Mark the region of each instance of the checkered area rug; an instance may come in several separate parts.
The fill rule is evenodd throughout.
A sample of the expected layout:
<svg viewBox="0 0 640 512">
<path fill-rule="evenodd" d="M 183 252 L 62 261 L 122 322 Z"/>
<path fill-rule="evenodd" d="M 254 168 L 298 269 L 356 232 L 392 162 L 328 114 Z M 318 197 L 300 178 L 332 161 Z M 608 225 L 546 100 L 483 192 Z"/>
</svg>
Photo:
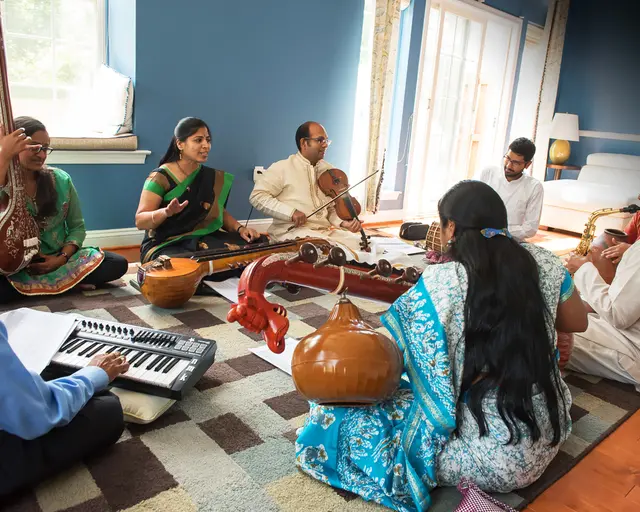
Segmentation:
<svg viewBox="0 0 640 512">
<path fill-rule="evenodd" d="M 297 393 L 290 377 L 247 351 L 261 344 L 261 338 L 226 320 L 229 303 L 221 297 L 195 297 L 181 310 L 164 310 L 153 307 L 127 282 L 132 275 L 126 275 L 126 280 L 110 287 L 88 292 L 77 292 L 56 298 L 26 300 L 11 307 L 26 306 L 53 312 L 76 312 L 87 316 L 215 339 L 218 345 L 216 361 L 192 391 L 157 421 L 145 426 L 129 424 L 119 442 L 104 454 L 85 461 L 5 506 L 4 510 L 27 512 L 178 511 L 349 511 L 382 510 L 379 506 L 364 501 L 350 493 L 333 489 L 302 474 L 295 467 L 294 433 L 304 420 L 309 405 Z M 549 468 L 536 484 L 517 492 L 495 497 L 520 510 L 566 472 L 623 421 L 640 407 L 640 397 L 631 387 L 585 376 L 571 375 L 567 377 L 573 396 L 573 433 Z M 297 338 L 307 335 L 324 323 L 337 297 L 303 288 L 297 296 L 276 288 L 270 300 L 286 306 L 291 320 L 290 335 Z M 432 511 L 452 511 L 461 499 L 455 488 L 436 489 Z M 367 322 L 384 332 L 377 316 L 385 305 L 353 298 Z"/>
</svg>

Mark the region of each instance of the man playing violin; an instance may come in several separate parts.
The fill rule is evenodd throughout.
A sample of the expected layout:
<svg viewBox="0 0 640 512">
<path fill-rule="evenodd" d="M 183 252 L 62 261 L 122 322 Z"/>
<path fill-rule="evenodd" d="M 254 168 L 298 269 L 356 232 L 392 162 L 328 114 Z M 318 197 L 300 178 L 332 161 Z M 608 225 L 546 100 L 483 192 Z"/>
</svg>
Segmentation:
<svg viewBox="0 0 640 512">
<path fill-rule="evenodd" d="M 257 210 L 274 219 L 268 231 L 270 236 L 276 240 L 284 240 L 302 237 L 320 237 L 346 246 L 354 251 L 360 251 L 360 238 L 357 234 L 362 229 L 359 220 L 342 220 L 337 214 L 333 205 L 328 206 L 310 217 L 306 216 L 331 200 L 318 186 L 318 176 L 334 167 L 324 160 L 325 152 L 331 143 L 323 126 L 318 123 L 309 121 L 298 127 L 295 138 L 298 152 L 285 159 L 272 164 L 256 183 L 250 197 L 250 202 Z"/>
</svg>

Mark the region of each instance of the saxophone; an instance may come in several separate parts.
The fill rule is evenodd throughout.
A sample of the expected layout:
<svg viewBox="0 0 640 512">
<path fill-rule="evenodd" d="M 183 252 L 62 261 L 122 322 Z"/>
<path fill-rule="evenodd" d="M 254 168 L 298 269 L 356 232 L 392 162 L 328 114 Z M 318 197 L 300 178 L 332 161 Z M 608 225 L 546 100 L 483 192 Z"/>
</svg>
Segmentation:
<svg viewBox="0 0 640 512">
<path fill-rule="evenodd" d="M 587 222 L 579 244 L 574 251 L 577 255 L 584 256 L 588 254 L 594 237 L 596 220 L 600 217 L 617 213 L 628 213 L 633 214 L 640 211 L 640 206 L 634 204 L 628 205 L 630 206 L 619 208 L 604 208 L 592 212 Z"/>
</svg>

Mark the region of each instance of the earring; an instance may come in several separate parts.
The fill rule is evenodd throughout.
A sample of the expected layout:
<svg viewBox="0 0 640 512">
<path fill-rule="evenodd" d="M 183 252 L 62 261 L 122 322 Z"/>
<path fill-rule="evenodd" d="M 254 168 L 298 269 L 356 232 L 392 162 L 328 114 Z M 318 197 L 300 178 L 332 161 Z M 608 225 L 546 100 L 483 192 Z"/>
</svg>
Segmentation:
<svg viewBox="0 0 640 512">
<path fill-rule="evenodd" d="M 447 246 L 452 247 L 455 241 L 453 238 L 452 238 L 447 241 Z"/>
<path fill-rule="evenodd" d="M 183 158 L 182 155 L 182 150 L 179 150 L 179 159 L 181 160 Z"/>
</svg>

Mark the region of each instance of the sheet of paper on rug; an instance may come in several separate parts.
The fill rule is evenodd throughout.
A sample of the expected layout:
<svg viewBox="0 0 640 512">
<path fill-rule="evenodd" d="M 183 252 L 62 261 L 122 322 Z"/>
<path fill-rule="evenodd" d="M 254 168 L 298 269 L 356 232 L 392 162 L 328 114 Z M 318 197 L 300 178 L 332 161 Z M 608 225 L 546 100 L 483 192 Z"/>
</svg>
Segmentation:
<svg viewBox="0 0 640 512">
<path fill-rule="evenodd" d="M 220 295 L 224 297 L 233 303 L 238 303 L 238 287 L 240 279 L 236 277 L 232 277 L 224 281 L 217 282 L 209 281 L 204 281 L 204 283 L 215 291 Z M 267 297 L 271 295 L 270 293 L 265 291 L 264 296 Z"/>
<path fill-rule="evenodd" d="M 27 308 L 21 308 L 1 314 L 0 318 L 6 326 L 11 347 L 26 368 L 40 374 L 48 364 L 63 342 L 68 337 L 72 330 L 75 322 L 75 315 L 49 313 Z"/>
<path fill-rule="evenodd" d="M 384 252 L 391 254 L 398 253 L 406 255 L 420 254 L 425 252 L 425 250 L 419 247 L 417 247 L 402 240 L 397 238 L 383 237 L 372 237 L 370 240 L 372 245 L 377 253 Z"/>
<path fill-rule="evenodd" d="M 285 349 L 282 353 L 278 354 L 271 351 L 266 344 L 256 348 L 249 348 L 249 351 L 290 375 L 292 374 L 291 364 L 294 350 L 300 340 L 288 337 L 285 340 Z"/>
</svg>

